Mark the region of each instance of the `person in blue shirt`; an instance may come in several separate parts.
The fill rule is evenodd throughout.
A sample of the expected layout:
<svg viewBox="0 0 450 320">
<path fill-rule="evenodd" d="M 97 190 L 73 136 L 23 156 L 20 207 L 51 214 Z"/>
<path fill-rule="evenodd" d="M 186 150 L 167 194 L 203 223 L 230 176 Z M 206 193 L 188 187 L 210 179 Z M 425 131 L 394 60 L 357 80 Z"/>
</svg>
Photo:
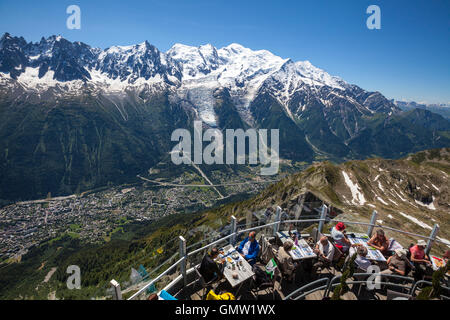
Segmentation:
<svg viewBox="0 0 450 320">
<path fill-rule="evenodd" d="M 250 265 L 254 265 L 260 249 L 258 242 L 256 240 L 256 234 L 254 231 L 250 232 L 248 237 L 247 237 L 242 241 L 237 249 L 238 252 L 248 261 Z"/>
</svg>

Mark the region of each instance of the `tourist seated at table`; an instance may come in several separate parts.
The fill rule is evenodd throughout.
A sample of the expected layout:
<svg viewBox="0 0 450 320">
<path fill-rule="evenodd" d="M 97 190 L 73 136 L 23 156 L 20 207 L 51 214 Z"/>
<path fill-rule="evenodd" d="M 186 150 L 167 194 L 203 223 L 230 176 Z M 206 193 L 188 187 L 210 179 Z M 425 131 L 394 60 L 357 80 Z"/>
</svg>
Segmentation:
<svg viewBox="0 0 450 320">
<path fill-rule="evenodd" d="M 312 273 L 314 274 L 316 273 L 318 268 L 325 268 L 330 266 L 332 262 L 335 250 L 333 245 L 331 244 L 326 236 L 324 236 L 320 238 L 315 247 L 314 252 L 317 256 L 317 262 L 315 262 L 312 268 Z"/>
<path fill-rule="evenodd" d="M 345 233 L 345 227 L 344 223 L 340 222 L 339 222 L 332 228 L 331 232 L 331 236 L 333 239 L 337 248 L 341 250 L 341 251 L 345 253 L 348 252 L 349 248 L 350 248 L 351 244 L 350 240 L 348 239 Z"/>
<path fill-rule="evenodd" d="M 203 277 L 206 282 L 209 282 L 215 280 L 219 280 L 223 275 L 223 262 L 217 262 L 213 260 L 218 257 L 219 253 L 218 248 L 212 248 L 210 252 L 205 255 L 200 265 L 199 270 L 200 273 Z"/>
<path fill-rule="evenodd" d="M 352 244 L 349 250 L 349 257 L 352 257 L 356 252 L 357 256 L 355 262 L 358 268 L 359 268 L 364 271 L 368 271 L 367 270 L 372 263 L 371 262 L 366 256 L 367 256 L 368 252 L 367 248 L 364 245 L 360 244 Z"/>
<path fill-rule="evenodd" d="M 413 246 L 409 249 L 411 254 L 411 261 L 414 265 L 415 268 L 414 277 L 417 280 L 423 279 L 424 275 L 429 275 L 432 273 L 431 262 L 429 258 L 425 253 L 426 242 L 423 240 L 419 240 L 416 245 Z"/>
<path fill-rule="evenodd" d="M 367 245 L 368 245 L 380 251 L 385 257 L 389 256 L 389 241 L 386 237 L 383 229 L 378 229 L 375 235 L 373 235 L 371 239 L 367 241 Z"/>
<path fill-rule="evenodd" d="M 252 231 L 253 232 L 250 232 L 248 237 L 247 237 L 242 241 L 237 249 L 237 250 L 241 255 L 243 257 L 248 261 L 250 265 L 254 265 L 256 263 L 256 259 L 258 255 L 260 248 L 259 244 L 256 240 L 256 232 Z"/>
<path fill-rule="evenodd" d="M 289 253 L 293 246 L 293 242 L 290 240 L 286 240 L 283 244 L 278 250 L 277 255 L 277 259 L 280 264 L 280 267 L 283 273 L 288 279 L 290 281 L 292 281 L 294 272 L 296 268 L 297 264 L 295 263 L 294 262 L 292 257 Z"/>
<path fill-rule="evenodd" d="M 395 254 L 389 257 L 387 261 L 388 269 L 381 271 L 381 274 L 385 274 L 390 275 L 394 274 L 402 276 L 406 276 L 406 267 L 408 262 L 405 260 L 407 259 L 406 255 L 407 253 L 405 249 L 395 249 Z"/>
</svg>

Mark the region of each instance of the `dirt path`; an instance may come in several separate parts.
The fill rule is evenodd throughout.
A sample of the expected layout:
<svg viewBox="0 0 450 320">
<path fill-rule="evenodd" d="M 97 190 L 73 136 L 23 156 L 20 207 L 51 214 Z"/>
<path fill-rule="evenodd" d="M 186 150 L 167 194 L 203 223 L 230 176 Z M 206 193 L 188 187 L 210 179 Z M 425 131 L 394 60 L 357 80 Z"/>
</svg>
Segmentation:
<svg viewBox="0 0 450 320">
<path fill-rule="evenodd" d="M 41 266 L 36 270 L 40 270 L 38 271 L 42 270 L 46 263 L 46 261 L 42 262 Z"/>
<path fill-rule="evenodd" d="M 51 279 L 52 275 L 56 272 L 57 268 L 58 267 L 53 267 L 47 274 L 44 279 L 43 282 L 46 283 Z"/>
</svg>

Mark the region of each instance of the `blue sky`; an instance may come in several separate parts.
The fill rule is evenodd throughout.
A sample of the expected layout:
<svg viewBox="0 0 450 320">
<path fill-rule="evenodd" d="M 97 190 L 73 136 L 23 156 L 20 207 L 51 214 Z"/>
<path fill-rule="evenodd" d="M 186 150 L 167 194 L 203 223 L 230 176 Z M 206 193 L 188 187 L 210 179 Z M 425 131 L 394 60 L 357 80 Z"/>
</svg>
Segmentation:
<svg viewBox="0 0 450 320">
<path fill-rule="evenodd" d="M 176 42 L 195 46 L 207 43 L 220 47 L 236 42 L 252 49 L 266 49 L 284 58 L 290 57 L 294 60 L 308 60 L 315 65 L 365 89 L 379 91 L 389 98 L 434 102 L 450 102 L 450 0 L 369 0 L 275 0 L 271 1 L 239 0 L 165 0 L 119 1 L 87 0 L 83 1 L 49 0 L 34 1 L 26 0 L 0 0 L 0 32 L 9 32 L 13 35 L 23 36 L 27 41 L 37 41 L 43 36 L 60 35 L 72 41 L 82 41 L 92 46 L 104 48 L 113 45 L 129 45 L 147 40 L 161 50 L 166 51 Z M 66 9 L 71 3 L 81 7 L 81 30 L 67 30 L 66 25 Z M 366 26 L 366 8 L 374 3 L 381 8 L 381 30 L 369 30 Z"/>
</svg>

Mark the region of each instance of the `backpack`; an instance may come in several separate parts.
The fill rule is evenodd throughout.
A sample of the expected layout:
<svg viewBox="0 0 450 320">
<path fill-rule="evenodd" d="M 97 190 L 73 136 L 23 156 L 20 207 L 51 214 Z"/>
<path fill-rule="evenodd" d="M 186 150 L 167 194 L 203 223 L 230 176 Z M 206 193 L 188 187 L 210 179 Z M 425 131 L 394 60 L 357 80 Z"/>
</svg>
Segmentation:
<svg viewBox="0 0 450 320">
<path fill-rule="evenodd" d="M 263 270 L 258 267 L 254 267 L 253 270 L 255 274 L 255 282 L 258 287 L 261 285 L 261 284 L 270 282 L 271 280 L 268 274 Z"/>
<path fill-rule="evenodd" d="M 213 290 L 210 290 L 206 298 L 206 300 L 235 300 L 235 296 L 231 293 L 227 292 L 219 295 L 215 294 Z"/>
</svg>

